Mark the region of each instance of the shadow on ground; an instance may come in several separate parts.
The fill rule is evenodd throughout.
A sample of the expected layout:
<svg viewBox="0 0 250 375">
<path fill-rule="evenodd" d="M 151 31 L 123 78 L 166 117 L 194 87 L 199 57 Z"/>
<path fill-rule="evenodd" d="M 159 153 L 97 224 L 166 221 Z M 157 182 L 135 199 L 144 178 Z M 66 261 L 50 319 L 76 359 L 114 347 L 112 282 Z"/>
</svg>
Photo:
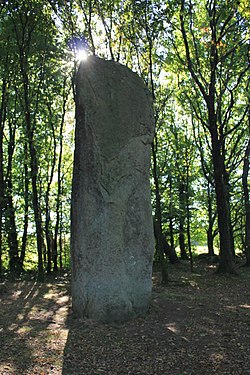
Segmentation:
<svg viewBox="0 0 250 375">
<path fill-rule="evenodd" d="M 68 277 L 60 278 L 54 277 L 44 283 L 38 283 L 34 281 L 6 282 L 0 284 L 0 375 L 7 375 L 141 375 L 250 375 L 249 363 L 250 355 L 250 292 L 249 287 L 250 279 L 249 270 L 241 270 L 242 275 L 237 278 L 216 277 L 213 270 L 202 268 L 195 274 L 190 274 L 186 267 L 171 266 L 172 282 L 166 287 L 161 286 L 156 276 L 150 312 L 143 318 L 139 318 L 122 325 L 104 325 L 90 320 L 74 318 L 70 310 Z"/>
<path fill-rule="evenodd" d="M 14 375 L 33 374 L 53 374 L 53 368 L 61 367 L 63 347 L 62 339 L 63 335 L 61 331 L 63 327 L 68 306 L 64 306 L 68 300 L 68 291 L 64 284 L 39 283 L 36 281 L 23 281 L 21 282 L 6 282 L 0 286 L 0 300 L 1 304 L 0 317 L 0 371 L 1 375 L 10 374 Z M 57 356 L 59 353 L 60 359 Z"/>
<path fill-rule="evenodd" d="M 99 374 L 112 375 L 210 375 L 245 375 L 250 374 L 249 362 L 250 354 L 249 344 L 250 340 L 249 292 L 247 279 L 240 279 L 220 278 L 210 273 L 206 275 L 191 275 L 185 272 L 167 288 L 157 285 L 154 289 L 152 305 L 150 310 L 146 317 L 137 319 L 122 325 L 102 325 L 90 320 L 77 319 L 72 315 L 68 315 L 67 326 L 69 330 L 66 346 L 64 350 L 63 375 L 95 375 Z"/>
</svg>

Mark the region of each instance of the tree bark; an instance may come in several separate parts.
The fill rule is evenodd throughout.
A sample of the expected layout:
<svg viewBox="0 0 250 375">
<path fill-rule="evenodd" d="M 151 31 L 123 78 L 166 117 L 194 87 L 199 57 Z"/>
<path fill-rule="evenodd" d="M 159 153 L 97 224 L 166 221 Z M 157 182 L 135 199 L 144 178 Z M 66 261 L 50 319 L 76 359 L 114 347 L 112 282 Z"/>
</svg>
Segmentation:
<svg viewBox="0 0 250 375">
<path fill-rule="evenodd" d="M 172 264 L 179 263 L 179 259 L 174 248 L 168 243 L 166 238 L 163 234 L 162 243 L 163 241 L 164 250 L 166 255 L 169 259 L 169 262 Z"/>
<path fill-rule="evenodd" d="M 245 153 L 244 157 L 244 161 L 242 179 L 243 191 L 245 210 L 245 245 L 246 266 L 250 266 L 250 206 L 249 191 L 248 176 L 250 164 L 249 160 L 250 154 L 250 140 L 248 140 L 248 142 Z"/>
<path fill-rule="evenodd" d="M 52 132 L 53 140 L 52 139 L 53 147 L 53 158 L 50 173 L 48 169 L 47 174 L 47 179 L 48 179 L 47 183 L 47 187 L 45 197 L 45 213 L 46 217 L 45 224 L 45 234 L 46 238 L 47 256 L 47 273 L 51 272 L 52 259 L 54 247 L 54 241 L 52 231 L 50 227 L 51 227 L 50 207 L 50 196 L 51 184 L 52 184 L 55 167 L 56 161 L 56 148 L 57 148 L 55 132 L 54 125 L 53 126 L 52 112 L 49 104 L 48 103 L 48 107 L 50 115 L 50 123 Z"/>
<path fill-rule="evenodd" d="M 170 241 L 170 245 L 174 250 L 174 232 L 173 215 L 173 191 L 172 182 L 172 178 L 171 173 L 169 177 L 169 182 L 170 198 L 169 215 L 170 215 L 169 220 L 169 225 Z"/>
<path fill-rule="evenodd" d="M 180 207 L 179 212 L 179 243 L 180 249 L 181 259 L 186 260 L 188 260 L 189 259 L 187 254 L 185 240 L 185 231 L 184 226 L 186 214 L 185 215 L 184 212 L 186 213 L 185 196 L 184 190 L 185 191 L 183 180 L 182 182 L 180 179 L 179 184 L 179 203 Z"/>
<path fill-rule="evenodd" d="M 0 169 L 0 276 L 2 273 L 2 236 L 3 216 L 3 211 L 4 199 L 4 195 L 3 182 L 4 184 L 3 177 L 3 149 L 2 144 L 3 140 L 2 127 L 0 122 L 0 125 Z"/>
<path fill-rule="evenodd" d="M 208 253 L 210 257 L 214 256 L 215 255 L 214 250 L 214 244 L 213 242 L 214 238 L 213 231 L 213 227 L 216 215 L 213 213 L 212 204 L 212 198 L 211 194 L 210 183 L 208 182 L 207 186 L 208 208 L 208 220 L 207 239 Z"/>
<path fill-rule="evenodd" d="M 19 258 L 18 239 L 16 225 L 15 208 L 13 202 L 13 194 L 12 171 L 12 167 L 13 169 L 12 163 L 15 146 L 15 137 L 16 125 L 9 120 L 9 130 L 8 153 L 8 159 L 6 175 L 5 186 L 6 208 L 6 216 L 5 214 L 6 228 L 9 251 L 9 268 L 12 273 L 16 273 L 20 272 L 19 265 L 20 267 Z"/>
<path fill-rule="evenodd" d="M 161 201 L 159 186 L 159 181 L 157 171 L 157 161 L 156 156 L 155 141 L 154 139 L 154 143 L 152 145 L 153 167 L 153 173 L 155 188 L 155 198 L 156 202 L 155 217 L 155 223 L 156 233 L 158 233 L 158 236 L 156 236 L 156 247 L 157 253 L 159 257 L 161 265 L 162 284 L 167 284 L 168 280 L 168 276 L 166 260 L 164 254 L 165 253 L 164 248 L 163 238 L 162 227 Z"/>
<path fill-rule="evenodd" d="M 190 216 L 191 216 L 189 204 L 189 177 L 187 173 L 187 183 L 186 200 L 186 204 L 187 222 L 187 233 L 188 245 L 188 249 L 190 264 L 190 269 L 192 273 L 194 271 L 193 262 L 193 258 L 191 242 L 191 220 Z"/>
<path fill-rule="evenodd" d="M 23 269 L 23 265 L 25 257 L 27 243 L 28 233 L 28 229 L 29 215 L 28 217 L 29 209 L 29 174 L 27 161 L 25 159 L 24 164 L 24 212 L 23 229 L 22 242 L 20 255 L 19 260 L 21 269 L 22 267 Z M 24 150 L 24 154 L 27 155 L 28 151 L 27 142 L 25 142 Z"/>
<path fill-rule="evenodd" d="M 213 102 L 211 108 L 213 109 L 209 108 L 209 122 L 210 126 L 209 128 L 211 136 L 212 142 L 212 156 L 214 172 L 214 179 L 215 185 L 216 197 L 218 220 L 218 227 L 220 239 L 220 254 L 218 270 L 219 273 L 234 273 L 234 269 L 232 259 L 232 249 L 231 245 L 230 224 L 230 218 L 227 195 L 224 172 L 225 168 L 224 161 L 222 157 L 221 150 L 221 143 L 219 139 L 219 135 L 217 131 L 216 118 L 215 112 L 213 108 L 214 103 Z"/>
<path fill-rule="evenodd" d="M 6 79 L 3 79 L 2 86 L 1 104 L 0 111 L 0 276 L 2 272 L 2 237 L 3 233 L 2 231 L 3 223 L 3 219 L 4 197 L 4 182 L 3 161 L 3 137 L 4 127 L 6 115 L 6 96 L 7 84 Z"/>
<path fill-rule="evenodd" d="M 9 268 L 12 273 L 16 273 L 20 271 L 19 267 L 20 263 L 19 264 L 18 243 L 17 232 L 16 227 L 15 214 L 15 210 L 13 204 L 13 200 L 12 196 L 10 192 L 8 192 L 7 195 L 7 203 L 6 208 L 7 206 L 6 215 L 6 224 L 7 228 L 6 228 L 8 235 L 7 234 L 8 239 L 9 253 Z M 10 183 L 8 183 L 8 188 L 6 189 L 9 189 Z"/>
<path fill-rule="evenodd" d="M 23 76 L 24 99 L 25 109 L 26 131 L 29 149 L 31 174 L 32 190 L 33 207 L 35 220 L 36 232 L 37 247 L 38 259 L 38 280 L 44 280 L 43 255 L 43 244 L 42 223 L 38 192 L 37 183 L 38 167 L 36 151 L 34 141 L 34 131 L 31 120 L 30 104 L 29 95 L 29 88 L 27 72 L 24 65 L 23 61 L 21 59 L 21 69 Z"/>
<path fill-rule="evenodd" d="M 56 209 L 56 221 L 54 231 L 54 255 L 53 259 L 54 263 L 54 270 L 56 271 L 58 267 L 57 265 L 58 251 L 58 240 L 60 221 L 61 217 L 60 212 L 61 205 L 62 187 L 62 180 L 61 171 L 62 165 L 63 143 L 63 130 L 65 118 L 66 111 L 66 107 L 68 96 L 68 91 L 66 91 L 67 86 L 67 82 L 65 78 L 64 83 L 63 94 L 64 96 L 62 112 L 59 135 L 59 152 L 58 163 L 57 170 L 58 168 L 57 177 L 57 186 Z M 62 268 L 62 253 L 61 255 L 62 249 L 60 245 L 59 247 L 59 258 L 60 268 Z M 61 245 L 61 235 L 59 241 Z"/>
</svg>

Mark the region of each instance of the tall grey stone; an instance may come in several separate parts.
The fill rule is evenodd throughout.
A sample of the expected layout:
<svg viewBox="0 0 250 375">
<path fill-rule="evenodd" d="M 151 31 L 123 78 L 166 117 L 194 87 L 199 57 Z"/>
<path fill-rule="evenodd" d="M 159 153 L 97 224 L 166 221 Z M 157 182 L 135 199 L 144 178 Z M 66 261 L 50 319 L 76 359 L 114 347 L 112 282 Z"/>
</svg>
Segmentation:
<svg viewBox="0 0 250 375">
<path fill-rule="evenodd" d="M 80 316 L 84 316 L 105 322 L 124 321 L 145 313 L 149 306 L 151 295 L 151 275 L 153 250 L 154 246 L 149 177 L 151 144 L 154 131 L 154 124 L 151 98 L 141 79 L 126 67 L 118 63 L 91 56 L 87 61 L 81 63 L 76 78 L 76 119 L 75 152 L 72 195 L 71 220 L 72 291 L 73 310 Z"/>
</svg>

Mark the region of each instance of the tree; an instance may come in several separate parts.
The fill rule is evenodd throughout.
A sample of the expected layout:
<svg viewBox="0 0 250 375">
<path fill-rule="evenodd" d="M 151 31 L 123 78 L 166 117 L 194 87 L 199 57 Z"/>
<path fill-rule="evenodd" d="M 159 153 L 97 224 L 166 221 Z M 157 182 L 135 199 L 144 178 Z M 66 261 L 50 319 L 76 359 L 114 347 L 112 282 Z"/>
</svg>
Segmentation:
<svg viewBox="0 0 250 375">
<path fill-rule="evenodd" d="M 4 132 L 4 128 L 6 117 L 6 106 L 7 84 L 7 79 L 4 73 L 6 73 L 4 71 L 1 86 L 1 97 L 0 118 L 0 275 L 2 272 L 2 233 L 3 219 L 4 197 L 4 181 L 3 160 L 3 144 Z"/>
<path fill-rule="evenodd" d="M 250 162 L 249 163 L 250 153 L 250 140 L 248 140 L 248 141 L 245 152 L 242 178 L 243 192 L 244 196 L 245 214 L 245 245 L 246 265 L 250 267 L 250 200 L 249 196 L 248 179 L 249 168 Z"/>
<path fill-rule="evenodd" d="M 59 38 L 59 34 L 49 6 L 44 6 L 43 1 L 31 1 L 25 2 L 8 1 L 0 16 L 1 46 L 5 52 L 1 57 L 0 65 L 2 98 L 1 115 L 1 164 L 0 173 L 2 177 L 0 206 L 1 212 L 1 241 L 4 228 L 6 235 L 2 246 L 9 248 L 10 269 L 23 268 L 25 261 L 26 250 L 30 243 L 33 230 L 36 234 L 39 265 L 39 277 L 43 278 L 43 263 L 47 256 L 43 233 L 48 233 L 48 227 L 53 231 L 55 222 L 46 222 L 46 213 L 51 212 L 55 207 L 55 182 L 56 168 L 59 148 L 57 141 L 63 142 L 64 134 L 58 132 L 64 122 L 66 110 L 61 115 L 59 109 L 65 100 L 63 85 L 66 75 L 71 75 L 72 65 L 65 65 L 65 41 Z M 67 155 L 68 160 L 62 168 L 60 173 L 68 179 L 72 174 L 67 170 L 72 160 L 72 156 Z M 69 211 L 69 205 L 67 199 L 63 199 L 65 212 Z M 68 151 L 72 144 L 67 133 L 68 143 L 64 148 Z M 69 195 L 70 190 L 65 182 L 65 195 Z M 50 148 L 50 135 L 54 141 L 54 147 Z M 65 155 L 61 150 L 61 164 L 63 164 Z M 55 269 L 57 262 L 54 256 L 55 264 Z M 57 223 L 57 228 L 62 224 Z M 45 210 L 43 205 L 45 199 Z M 7 244 L 5 238 L 9 239 Z M 8 45 L 8 49 L 3 47 Z"/>
<path fill-rule="evenodd" d="M 237 94 L 248 69 L 244 59 L 245 40 L 244 35 L 244 19 L 240 14 L 236 5 L 232 2 L 225 3 L 212 0 L 201 4 L 197 10 L 192 4 L 182 0 L 180 10 L 180 27 L 184 46 L 185 56 L 178 50 L 179 46 L 175 45 L 180 62 L 188 69 L 194 85 L 194 89 L 201 94 L 206 110 L 206 120 L 202 119 L 203 123 L 210 135 L 212 160 L 213 164 L 213 176 L 215 185 L 220 243 L 220 260 L 218 271 L 233 273 L 234 269 L 232 261 L 233 245 L 230 230 L 231 225 L 228 189 L 228 181 L 229 177 L 226 162 L 226 151 L 227 137 L 239 129 L 246 116 L 246 107 L 242 109 L 235 124 L 231 124 L 230 117 L 237 104 Z M 239 65 L 238 60 L 240 55 L 243 59 Z"/>
</svg>

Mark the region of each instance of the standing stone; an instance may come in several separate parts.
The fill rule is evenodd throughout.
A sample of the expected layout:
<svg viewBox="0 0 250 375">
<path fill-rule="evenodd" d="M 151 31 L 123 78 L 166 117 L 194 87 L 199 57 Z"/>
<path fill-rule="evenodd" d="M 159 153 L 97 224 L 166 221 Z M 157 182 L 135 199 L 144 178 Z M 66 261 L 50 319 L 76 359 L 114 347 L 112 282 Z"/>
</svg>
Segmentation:
<svg viewBox="0 0 250 375">
<path fill-rule="evenodd" d="M 142 80 L 128 68 L 118 63 L 91 56 L 80 65 L 76 79 L 76 127 L 74 168 L 72 194 L 71 221 L 72 287 L 72 299 L 73 309 L 76 314 L 105 322 L 124 321 L 145 313 L 148 309 L 151 296 L 151 287 L 152 259 L 154 246 L 149 177 L 151 145 L 154 131 L 154 121 L 150 96 Z"/>
</svg>

